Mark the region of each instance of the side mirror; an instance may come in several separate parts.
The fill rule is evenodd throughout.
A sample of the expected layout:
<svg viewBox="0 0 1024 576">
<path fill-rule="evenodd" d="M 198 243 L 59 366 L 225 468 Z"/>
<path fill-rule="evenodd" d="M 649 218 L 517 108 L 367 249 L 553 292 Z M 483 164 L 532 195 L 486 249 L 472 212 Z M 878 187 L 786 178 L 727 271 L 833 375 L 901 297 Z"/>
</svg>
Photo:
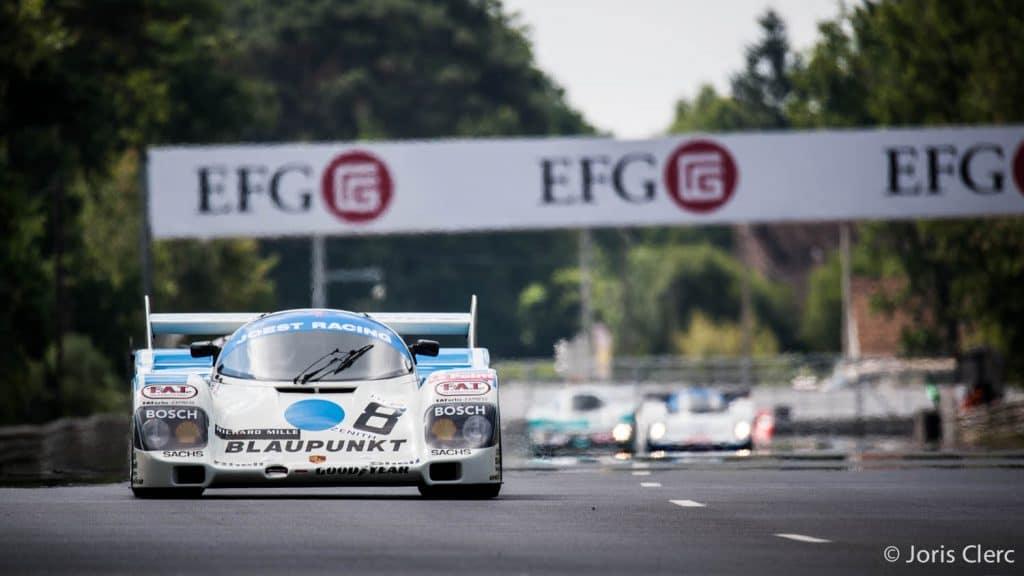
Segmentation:
<svg viewBox="0 0 1024 576">
<path fill-rule="evenodd" d="M 440 345 L 437 341 L 419 339 L 410 348 L 410 352 L 415 356 L 419 355 L 435 357 L 439 355 Z"/>
<path fill-rule="evenodd" d="M 201 341 L 190 344 L 190 353 L 191 357 L 196 358 L 214 357 L 218 356 L 221 350 L 221 347 L 209 341 Z"/>
</svg>

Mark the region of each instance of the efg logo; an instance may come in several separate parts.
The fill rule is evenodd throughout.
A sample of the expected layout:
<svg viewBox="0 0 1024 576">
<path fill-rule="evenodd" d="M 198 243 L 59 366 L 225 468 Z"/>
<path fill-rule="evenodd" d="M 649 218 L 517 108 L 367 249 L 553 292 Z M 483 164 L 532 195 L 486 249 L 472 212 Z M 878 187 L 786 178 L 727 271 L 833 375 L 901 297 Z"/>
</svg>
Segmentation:
<svg viewBox="0 0 1024 576">
<path fill-rule="evenodd" d="M 679 207 L 688 212 L 707 213 L 716 210 L 729 201 L 735 190 L 738 178 L 738 173 L 735 162 L 728 150 L 716 143 L 706 140 L 696 140 L 683 145 L 670 155 L 665 166 L 664 179 L 670 196 Z"/>
<path fill-rule="evenodd" d="M 322 174 L 318 174 L 313 165 L 302 162 L 290 162 L 278 165 L 256 162 L 233 165 L 223 164 L 202 165 L 197 168 L 197 214 L 208 216 L 260 214 L 269 210 L 284 215 L 303 215 L 320 209 L 316 205 L 316 182 L 320 180 L 322 200 L 327 210 L 339 219 L 349 223 L 369 223 L 385 212 L 393 198 L 394 186 L 388 167 L 377 157 L 364 151 L 353 151 L 341 154 L 332 160 Z"/>
<path fill-rule="evenodd" d="M 323 174 L 321 189 L 323 200 L 329 211 L 342 220 L 359 223 L 374 220 L 386 210 L 391 200 L 393 189 L 392 179 L 386 165 L 376 157 L 366 152 L 349 152 L 336 157 L 329 165 Z"/>
</svg>

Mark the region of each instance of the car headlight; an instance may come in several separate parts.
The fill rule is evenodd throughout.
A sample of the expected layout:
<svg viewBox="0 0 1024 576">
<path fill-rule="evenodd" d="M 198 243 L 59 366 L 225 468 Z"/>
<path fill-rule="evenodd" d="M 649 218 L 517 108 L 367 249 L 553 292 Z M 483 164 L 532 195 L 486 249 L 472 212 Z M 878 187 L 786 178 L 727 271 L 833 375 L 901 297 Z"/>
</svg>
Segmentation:
<svg viewBox="0 0 1024 576">
<path fill-rule="evenodd" d="M 201 448 L 207 445 L 208 421 L 206 413 L 199 407 L 175 405 L 155 405 L 138 408 L 135 416 L 139 433 L 140 448 L 144 450 L 166 450 L 196 448 Z"/>
<path fill-rule="evenodd" d="M 167 445 L 171 438 L 171 432 L 170 427 L 165 421 L 157 419 L 153 419 L 145 422 L 142 426 L 142 441 L 145 446 L 154 449 L 160 449 Z"/>
<path fill-rule="evenodd" d="M 627 423 L 619 423 L 612 429 L 612 436 L 615 441 L 621 443 L 629 441 L 632 436 L 633 431 L 632 426 Z"/>
<path fill-rule="evenodd" d="M 493 426 L 491 422 L 485 416 L 479 415 L 473 415 L 466 419 L 462 427 L 462 436 L 474 447 L 482 446 L 488 442 L 491 437 Z"/>
<path fill-rule="evenodd" d="M 494 405 L 486 403 L 460 403 L 435 404 L 428 408 L 425 433 L 427 442 L 430 446 L 438 448 L 480 448 L 492 446 L 496 443 L 495 429 L 497 418 L 497 412 Z"/>
<path fill-rule="evenodd" d="M 666 433 L 666 425 L 662 422 L 656 422 L 651 425 L 649 431 L 649 435 L 650 439 L 654 440 L 658 440 L 664 437 Z"/>
<path fill-rule="evenodd" d="M 750 436 L 751 431 L 751 427 L 749 422 L 745 421 L 740 421 L 735 424 L 734 429 L 734 436 L 739 440 L 744 440 Z"/>
</svg>

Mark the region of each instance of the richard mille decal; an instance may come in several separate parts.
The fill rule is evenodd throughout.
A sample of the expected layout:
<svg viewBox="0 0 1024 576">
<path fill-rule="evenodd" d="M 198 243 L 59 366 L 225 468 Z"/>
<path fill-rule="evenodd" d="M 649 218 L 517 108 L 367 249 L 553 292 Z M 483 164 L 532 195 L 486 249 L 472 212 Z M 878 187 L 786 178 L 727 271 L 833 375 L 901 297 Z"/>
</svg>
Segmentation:
<svg viewBox="0 0 1024 576">
<path fill-rule="evenodd" d="M 242 440 L 252 440 L 259 439 L 264 440 L 279 439 L 299 439 L 301 436 L 301 431 L 297 429 L 285 428 L 230 430 L 219 426 L 215 426 L 215 432 L 216 436 L 223 439 Z"/>
</svg>

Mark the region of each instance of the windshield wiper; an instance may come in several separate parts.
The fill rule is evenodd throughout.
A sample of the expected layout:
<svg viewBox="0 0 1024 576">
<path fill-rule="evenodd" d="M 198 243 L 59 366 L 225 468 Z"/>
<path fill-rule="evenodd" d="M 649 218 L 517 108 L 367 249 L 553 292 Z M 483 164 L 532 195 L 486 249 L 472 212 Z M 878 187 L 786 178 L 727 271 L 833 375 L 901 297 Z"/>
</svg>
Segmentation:
<svg viewBox="0 0 1024 576">
<path fill-rule="evenodd" d="M 368 344 L 360 348 L 351 350 L 346 353 L 342 354 L 338 348 L 323 356 L 315 361 L 297 375 L 293 382 L 296 384 L 304 384 L 311 381 L 320 381 L 324 376 L 337 374 L 350 367 L 361 357 L 374 347 L 374 344 Z M 325 360 L 327 361 L 322 366 L 313 371 L 309 371 L 313 366 Z M 327 371 L 333 367 L 333 371 Z"/>
<path fill-rule="evenodd" d="M 297 374 L 293 379 L 293 384 L 299 384 L 300 379 L 304 378 L 309 372 L 311 368 L 321 362 L 336 355 L 341 354 L 340 349 L 336 348 L 335 349 L 323 355 L 315 360 Z"/>
</svg>

